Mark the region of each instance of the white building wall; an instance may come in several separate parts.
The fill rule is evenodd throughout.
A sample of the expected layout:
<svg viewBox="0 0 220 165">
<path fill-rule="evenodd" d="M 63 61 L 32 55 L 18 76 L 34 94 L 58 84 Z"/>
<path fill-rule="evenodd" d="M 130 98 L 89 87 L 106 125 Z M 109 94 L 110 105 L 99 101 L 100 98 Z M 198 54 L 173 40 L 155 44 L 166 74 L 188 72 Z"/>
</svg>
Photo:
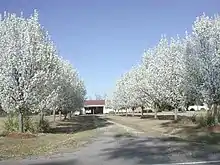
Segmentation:
<svg viewBox="0 0 220 165">
<path fill-rule="evenodd" d="M 111 109 L 106 109 L 105 106 L 99 105 L 91 105 L 88 107 L 103 107 L 103 113 L 105 114 L 110 113 L 108 112 L 113 110 Z M 83 108 L 81 109 L 82 113 L 82 114 L 86 114 L 86 112 L 85 108 Z"/>
<path fill-rule="evenodd" d="M 103 112 L 104 114 L 108 114 L 109 112 L 114 111 L 112 108 L 105 108 L 105 107 L 104 105 Z"/>
<path fill-rule="evenodd" d="M 80 115 L 81 114 L 83 115 L 86 114 L 85 112 L 85 108 L 82 108 L 81 111 Z"/>
<path fill-rule="evenodd" d="M 106 108 L 104 105 L 103 107 L 103 114 L 107 114 L 112 111 L 115 111 L 111 108 Z M 86 114 L 85 108 L 82 108 L 81 111 L 82 114 Z M 92 106 L 88 106 L 91 107 L 102 107 L 99 105 L 90 105 Z"/>
</svg>

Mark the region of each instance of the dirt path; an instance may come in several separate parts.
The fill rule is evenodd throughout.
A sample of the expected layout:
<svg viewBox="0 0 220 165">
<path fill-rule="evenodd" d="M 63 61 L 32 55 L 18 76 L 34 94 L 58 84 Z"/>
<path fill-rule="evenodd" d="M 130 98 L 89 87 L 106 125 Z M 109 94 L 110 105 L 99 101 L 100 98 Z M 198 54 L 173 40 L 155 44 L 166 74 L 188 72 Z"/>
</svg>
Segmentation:
<svg viewBox="0 0 220 165">
<path fill-rule="evenodd" d="M 220 154 L 219 150 L 210 146 L 206 145 L 201 145 L 179 141 L 174 138 L 166 137 L 151 137 L 135 132 L 135 130 L 130 130 L 125 127 L 123 128 L 118 125 L 110 125 L 112 126 L 105 127 L 102 135 L 98 138 L 94 139 L 93 143 L 87 145 L 79 150 L 75 152 L 66 153 L 53 156 L 49 158 L 42 157 L 35 160 L 26 159 L 21 161 L 5 161 L 0 162 L 0 165 L 126 165 L 149 164 L 175 164 L 192 164 L 193 161 L 195 165 L 196 164 L 209 164 L 213 163 L 220 164 Z M 129 131 L 130 133 L 125 132 Z"/>
</svg>

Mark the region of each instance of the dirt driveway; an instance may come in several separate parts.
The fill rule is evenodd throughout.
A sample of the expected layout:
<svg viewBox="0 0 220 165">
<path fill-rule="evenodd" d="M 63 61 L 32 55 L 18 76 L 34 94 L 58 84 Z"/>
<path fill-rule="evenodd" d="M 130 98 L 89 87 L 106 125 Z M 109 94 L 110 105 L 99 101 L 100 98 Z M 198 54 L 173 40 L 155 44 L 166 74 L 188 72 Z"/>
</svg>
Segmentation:
<svg viewBox="0 0 220 165">
<path fill-rule="evenodd" d="M 212 146 L 208 145 L 201 145 L 184 141 L 179 141 L 178 139 L 170 137 L 150 137 L 146 135 L 142 134 L 137 135 L 134 129 L 127 129 L 126 127 L 122 127 L 118 125 L 111 125 L 106 127 L 102 128 L 103 132 L 98 138 L 93 139 L 93 142 L 79 149 L 78 151 L 60 154 L 49 157 L 43 157 L 36 159 L 26 159 L 19 161 L 5 161 L 0 162 L 0 165 L 87 165 L 91 164 L 102 165 L 126 165 L 149 164 L 168 164 L 176 163 L 175 164 L 181 163 L 188 164 L 208 164 L 213 163 L 220 164 L 220 153 L 218 149 Z"/>
</svg>

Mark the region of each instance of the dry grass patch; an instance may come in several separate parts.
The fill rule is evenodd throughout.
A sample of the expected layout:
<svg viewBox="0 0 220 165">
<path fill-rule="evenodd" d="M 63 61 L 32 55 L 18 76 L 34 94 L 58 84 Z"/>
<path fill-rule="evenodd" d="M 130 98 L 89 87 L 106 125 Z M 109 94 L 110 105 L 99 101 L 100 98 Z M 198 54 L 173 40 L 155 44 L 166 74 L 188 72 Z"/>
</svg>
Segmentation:
<svg viewBox="0 0 220 165">
<path fill-rule="evenodd" d="M 164 130 L 165 130 L 167 134 L 169 134 L 173 136 L 176 136 L 183 139 L 184 140 L 189 141 L 193 141 L 199 143 L 216 144 L 220 144 L 220 135 L 218 126 L 213 128 L 211 127 L 201 127 L 189 120 L 188 121 L 184 120 L 180 120 L 176 122 L 170 121 L 172 122 L 165 122 L 162 124 L 157 127 L 159 127 Z"/>
<path fill-rule="evenodd" d="M 0 135 L 4 130 L 3 131 L 4 126 L 4 121 L 7 119 L 4 117 L 0 117 Z"/>
<path fill-rule="evenodd" d="M 68 121 L 56 121 L 56 123 L 51 123 L 52 129 L 50 133 L 39 134 L 35 137 L 27 138 L 18 138 L 19 134 L 15 133 L 10 134 L 4 137 L 0 137 L 0 151 L 1 155 L 0 159 L 17 158 L 23 158 L 29 156 L 50 155 L 59 152 L 64 152 L 70 150 L 76 149 L 92 139 L 92 137 L 96 137 L 102 132 L 95 128 L 103 127 L 108 125 L 107 121 L 98 117 L 88 116 L 84 117 L 78 116 L 80 117 L 75 117 Z"/>
<path fill-rule="evenodd" d="M 163 130 L 158 130 L 156 131 L 153 129 L 159 125 L 164 122 L 164 121 L 152 119 L 140 119 L 140 117 L 129 117 L 113 116 L 108 116 L 108 119 L 116 122 L 130 127 L 138 130 L 141 131 L 146 132 L 144 133 L 150 136 L 162 136 Z"/>
<path fill-rule="evenodd" d="M 145 119 L 141 119 L 138 117 L 130 117 L 112 116 L 107 117 L 111 120 L 121 124 L 129 126 L 133 128 L 144 132 L 149 136 L 159 137 L 160 136 L 169 136 L 178 137 L 184 140 L 192 141 L 201 142 L 212 144 L 220 144 L 220 133 L 215 133 L 209 129 L 204 127 L 199 127 L 197 124 L 193 123 L 191 119 L 186 119 L 188 118 L 181 119 L 176 122 L 172 120 L 168 120 L 148 119 L 150 118 Z"/>
<path fill-rule="evenodd" d="M 141 119 L 138 117 L 128 117 L 114 116 L 110 116 L 109 119 L 119 123 L 124 124 L 131 127 L 142 131 L 148 133 L 154 133 L 158 132 L 161 134 L 167 134 L 174 135 L 178 134 L 180 130 L 185 130 L 186 128 L 190 128 L 192 129 L 197 126 L 188 120 L 186 121 L 185 119 L 177 122 L 175 122 L 172 120 L 160 120 L 152 118 L 145 118 Z"/>
<path fill-rule="evenodd" d="M 34 155 L 34 156 L 43 155 L 49 155 L 60 151 L 66 149 L 74 149 L 81 145 L 81 141 L 86 141 L 90 140 L 88 139 L 97 135 L 97 132 L 93 130 L 90 130 L 86 131 L 74 134 L 49 134 L 41 135 L 35 138 L 23 139 L 4 137 L 0 138 L 0 149 L 1 157 L 5 159 L 10 158 L 21 158 Z"/>
</svg>

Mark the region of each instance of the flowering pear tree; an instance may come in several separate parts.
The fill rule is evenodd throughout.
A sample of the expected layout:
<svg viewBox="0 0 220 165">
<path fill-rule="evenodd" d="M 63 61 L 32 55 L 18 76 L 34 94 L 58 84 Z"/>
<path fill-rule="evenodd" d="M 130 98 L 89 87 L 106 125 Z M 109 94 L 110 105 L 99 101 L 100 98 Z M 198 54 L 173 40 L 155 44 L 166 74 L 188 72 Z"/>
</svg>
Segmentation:
<svg viewBox="0 0 220 165">
<path fill-rule="evenodd" d="M 54 68 L 56 61 L 54 57 L 55 53 L 53 46 L 48 35 L 41 26 L 38 21 L 38 14 L 35 10 L 33 17 L 32 15 L 28 20 L 22 17 L 18 17 L 14 14 L 8 14 L 3 17 L 0 24 L 1 28 L 0 37 L 1 42 L 0 47 L 1 57 L 0 62 L 1 66 L 0 77 L 0 83 L 1 89 L 0 96 L 3 109 L 7 111 L 15 111 L 19 113 L 20 119 L 20 131 L 23 132 L 23 118 L 24 114 L 37 105 L 41 99 L 42 95 L 48 96 L 52 92 L 48 89 L 51 85 L 50 83 L 56 75 L 54 72 Z M 39 96 L 39 92 L 41 93 Z"/>
<path fill-rule="evenodd" d="M 114 93 L 113 94 L 113 101 L 114 105 L 113 108 L 116 109 L 120 110 L 125 109 L 126 109 L 126 113 L 127 111 L 128 106 L 127 102 L 128 104 L 127 95 L 128 91 L 126 91 L 126 81 L 127 77 L 126 77 L 127 75 L 125 74 L 123 75 L 122 75 L 121 79 L 119 79 L 116 83 L 116 88 Z"/>
<path fill-rule="evenodd" d="M 184 58 L 185 44 L 178 37 L 177 40 L 171 39 L 171 40 L 168 53 L 165 57 L 164 61 L 166 62 L 166 66 L 164 69 L 165 71 L 164 76 L 166 89 L 165 91 L 168 96 L 167 102 L 170 106 L 174 108 L 175 117 L 174 115 L 175 120 L 177 120 L 177 115 L 178 109 L 183 109 L 185 100 L 184 99 L 184 92 L 185 94 L 184 87 L 185 83 L 184 79 L 185 71 L 185 64 L 183 58 Z"/>
<path fill-rule="evenodd" d="M 115 90 L 112 95 L 111 103 L 111 107 L 115 110 L 116 113 L 118 111 L 119 114 L 120 105 L 119 107 L 118 95 L 117 90 Z"/>
<path fill-rule="evenodd" d="M 139 66 L 134 67 L 128 72 L 130 77 L 129 82 L 129 105 L 132 109 L 134 113 L 134 108 L 141 107 L 142 109 L 142 114 L 143 116 L 143 111 L 144 107 L 148 102 L 148 95 L 146 95 L 147 90 L 147 86 L 145 86 L 146 84 L 142 83 L 147 81 L 142 81 L 147 78 L 146 75 L 144 75 L 145 70 L 144 69 L 141 65 L 137 65 Z"/>
<path fill-rule="evenodd" d="M 175 110 L 175 119 L 177 119 L 177 110 L 181 108 L 186 107 L 191 103 L 198 103 L 200 102 L 207 103 L 209 107 L 212 107 L 212 112 L 215 119 L 215 124 L 219 123 L 218 118 L 218 106 L 220 106 L 220 16 L 209 17 L 204 14 L 196 19 L 193 25 L 192 34 L 188 35 L 183 39 L 179 38 L 175 39 L 171 38 L 170 42 L 166 37 L 162 37 L 158 44 L 144 53 L 141 64 L 133 68 L 122 76 L 116 85 L 116 89 L 113 96 L 113 102 L 115 107 L 119 108 L 126 107 L 134 107 L 146 105 L 154 106 L 155 112 L 155 116 L 156 118 L 158 109 L 164 104 L 168 105 Z"/>
<path fill-rule="evenodd" d="M 62 61 L 61 65 L 62 67 L 61 71 L 61 75 L 62 75 L 59 80 L 60 86 L 58 93 L 58 100 L 59 102 L 58 109 L 64 113 L 66 119 L 66 117 L 67 113 L 78 110 L 83 106 L 86 93 L 85 87 L 83 82 L 79 77 L 78 73 L 77 72 L 71 65 L 68 61 Z"/>
<path fill-rule="evenodd" d="M 194 53 L 195 49 L 194 48 L 195 44 L 193 40 L 192 41 L 192 37 L 187 34 L 184 40 L 185 44 L 185 50 L 183 58 L 184 66 L 185 66 L 184 71 L 184 75 L 183 73 L 184 79 L 184 88 L 183 86 L 184 92 L 184 105 L 188 111 L 189 104 L 190 105 L 197 104 L 201 102 L 204 102 L 201 91 L 200 86 L 203 80 L 203 76 L 202 78 L 200 73 L 199 75 L 199 63 L 198 63 Z"/>
<path fill-rule="evenodd" d="M 192 61 L 187 64 L 191 69 L 192 73 L 189 78 L 193 84 L 192 84 L 197 90 L 199 94 L 200 91 L 204 100 L 209 106 L 213 108 L 213 115 L 215 119 L 215 125 L 219 122 L 217 117 L 218 111 L 217 107 L 220 103 L 220 55 L 219 57 L 220 51 L 220 18 L 218 15 L 214 17 L 210 17 L 203 15 L 199 17 L 198 16 L 193 25 L 193 29 L 191 37 L 187 37 L 188 45 L 187 57 Z"/>
<path fill-rule="evenodd" d="M 85 88 L 83 83 L 80 79 L 75 69 L 65 64 L 65 61 L 59 58 L 55 47 L 48 34 L 48 32 L 43 29 L 38 20 L 38 13 L 35 11 L 33 15 L 29 18 L 24 18 L 21 14 L 20 18 L 14 14 L 4 14 L 0 21 L 0 97 L 2 109 L 7 112 L 13 111 L 18 113 L 20 121 L 19 124 L 19 129 L 22 133 L 24 130 L 23 122 L 24 116 L 33 111 L 41 112 L 41 114 L 47 110 L 53 111 L 52 110 L 60 108 L 64 109 L 81 107 L 84 101 L 85 93 Z"/>
<path fill-rule="evenodd" d="M 131 108 L 133 113 L 132 113 L 134 117 L 134 110 L 138 105 L 137 106 L 138 101 L 135 96 L 136 96 L 135 89 L 136 82 L 135 79 L 135 68 L 133 68 L 128 72 L 126 73 L 125 86 L 124 92 L 126 92 L 127 108 L 131 109 L 129 108 Z"/>
<path fill-rule="evenodd" d="M 145 54 L 142 61 L 146 69 L 145 75 L 146 79 L 144 81 L 148 89 L 145 89 L 148 98 L 151 102 L 155 108 L 155 119 L 157 115 L 156 113 L 159 108 L 165 103 L 175 108 L 175 119 L 177 119 L 177 112 L 178 108 L 182 108 L 183 94 L 184 93 L 183 86 L 184 78 L 183 74 L 184 74 L 183 56 L 184 48 L 182 43 L 180 40 L 176 40 L 172 39 L 169 45 L 168 41 L 165 37 L 162 37 L 158 45 L 152 49 L 148 50 Z"/>
<path fill-rule="evenodd" d="M 135 89 L 136 97 L 138 101 L 138 105 L 140 106 L 142 111 L 141 110 L 141 114 L 143 117 L 143 112 L 144 108 L 148 108 L 149 109 L 152 105 L 153 99 L 151 94 L 150 91 L 149 77 L 148 70 L 149 69 L 148 67 L 149 61 L 146 61 L 148 57 L 149 56 L 145 56 L 145 61 L 141 61 L 143 62 L 137 67 L 136 74 L 136 82 Z"/>
<path fill-rule="evenodd" d="M 161 65 L 163 61 L 163 53 L 167 53 L 166 52 L 168 46 L 168 42 L 166 38 L 162 38 L 157 46 L 152 49 L 148 50 L 150 51 L 145 52 L 145 54 L 142 61 L 143 61 L 143 65 L 144 65 L 146 69 L 146 73 L 145 73 L 147 76 L 144 82 L 147 86 L 147 89 L 145 93 L 146 93 L 151 103 L 151 107 L 154 107 L 155 117 L 156 119 L 157 117 L 157 113 L 159 109 L 162 104 L 166 99 L 165 91 L 166 89 L 163 83 L 164 83 L 163 66 Z"/>
</svg>

